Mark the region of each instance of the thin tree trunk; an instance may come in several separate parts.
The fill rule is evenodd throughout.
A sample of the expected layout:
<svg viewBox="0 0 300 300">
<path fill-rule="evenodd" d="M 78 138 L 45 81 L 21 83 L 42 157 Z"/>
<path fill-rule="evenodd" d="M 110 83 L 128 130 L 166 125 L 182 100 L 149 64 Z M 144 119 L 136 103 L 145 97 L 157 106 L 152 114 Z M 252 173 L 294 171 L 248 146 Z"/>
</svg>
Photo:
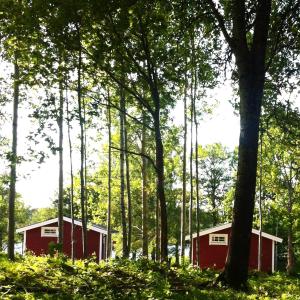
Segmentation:
<svg viewBox="0 0 300 300">
<path fill-rule="evenodd" d="M 58 239 L 58 243 L 62 246 L 61 250 L 63 250 L 63 110 L 64 106 L 63 87 L 63 82 L 61 77 L 59 80 L 59 113 L 58 117 L 59 137 L 59 180 L 58 184 L 59 188 L 58 195 L 58 232 L 59 230 Z M 62 76 L 62 74 L 59 75 Z"/>
<path fill-rule="evenodd" d="M 196 227 L 197 235 L 196 250 L 196 254 L 197 266 L 200 267 L 200 200 L 199 181 L 199 164 L 198 145 L 198 125 L 196 108 L 194 102 L 194 109 L 195 129 L 195 136 L 196 134 L 195 143 L 195 148 L 196 176 L 196 219 L 197 225 L 196 223 L 197 229 Z"/>
<path fill-rule="evenodd" d="M 86 225 L 88 222 L 88 194 L 87 183 L 88 185 L 87 178 L 87 139 L 87 135 L 86 116 L 86 105 L 84 97 L 82 102 L 83 106 L 83 115 L 84 133 L 84 184 L 85 202 L 85 215 Z"/>
<path fill-rule="evenodd" d="M 19 67 L 17 59 L 17 55 L 15 53 L 14 72 L 14 77 L 13 112 L 12 140 L 12 146 L 10 172 L 9 198 L 8 215 L 8 259 L 14 260 L 15 256 L 14 255 L 15 233 L 15 209 L 16 187 L 16 183 L 17 175 L 16 177 L 17 155 L 17 142 L 18 120 L 19 96 L 19 87 L 20 83 L 19 82 L 20 76 Z"/>
<path fill-rule="evenodd" d="M 185 76 L 186 84 L 185 83 L 184 98 L 184 135 L 183 156 L 183 161 L 182 182 L 182 196 L 181 217 L 181 246 L 180 244 L 181 252 L 180 254 L 181 258 L 181 264 L 184 264 L 185 254 L 185 246 L 186 224 L 186 168 L 187 136 L 187 86 L 186 88 L 187 82 L 187 76 Z"/>
<path fill-rule="evenodd" d="M 142 159 L 142 213 L 142 227 L 143 233 L 142 231 L 143 236 L 142 251 L 142 255 L 147 258 L 148 258 L 148 187 L 147 172 L 147 168 L 148 162 L 147 158 L 143 156 Z M 143 111 L 143 120 L 142 137 L 142 141 L 141 150 L 142 154 L 146 154 L 146 129 L 145 125 L 146 119 L 145 113 Z"/>
<path fill-rule="evenodd" d="M 69 150 L 70 170 L 71 183 L 70 192 L 70 197 L 71 217 L 71 256 L 72 262 L 74 265 L 75 256 L 76 258 L 75 247 L 75 238 L 74 231 L 75 227 L 74 220 L 74 184 L 73 163 L 73 150 L 71 136 L 70 123 L 69 102 L 66 94 L 67 117 L 67 121 L 68 137 Z"/>
<path fill-rule="evenodd" d="M 258 271 L 261 271 L 262 267 L 262 174 L 262 133 L 262 128 L 260 131 L 260 157 L 259 176 L 259 234 L 258 253 Z"/>
<path fill-rule="evenodd" d="M 293 218 L 292 214 L 293 208 L 293 201 L 292 180 L 292 164 L 291 164 L 289 169 L 288 188 L 288 246 L 287 265 L 286 269 L 288 275 L 294 275 L 295 273 L 295 257 L 293 243 Z"/>
<path fill-rule="evenodd" d="M 111 250 L 112 246 L 111 235 L 111 172 L 111 122 L 111 114 L 110 99 L 109 90 L 108 92 L 108 104 L 107 108 L 108 120 L 108 192 L 107 213 L 107 240 L 106 257 L 108 260 L 111 256 Z"/>
<path fill-rule="evenodd" d="M 87 245 L 87 231 L 86 214 L 85 210 L 86 206 L 85 201 L 86 203 L 85 190 L 85 176 L 84 167 L 85 156 L 84 133 L 84 119 L 82 109 L 82 92 L 81 81 L 82 59 L 82 53 L 80 36 L 80 32 L 78 33 L 80 46 L 79 52 L 78 63 L 77 85 L 78 107 L 79 118 L 80 126 L 80 199 L 81 207 L 82 235 L 82 239 L 83 257 L 86 258 L 88 254 Z"/>
<path fill-rule="evenodd" d="M 192 252 L 193 246 L 193 236 L 192 238 L 193 232 L 192 233 L 193 225 L 192 219 L 193 211 L 193 124 L 194 118 L 193 120 L 194 113 L 194 109 L 193 88 L 193 81 L 192 79 L 191 88 L 191 100 L 190 117 L 191 121 L 190 122 L 190 139 L 191 137 L 190 146 L 190 192 L 189 213 L 189 231 L 190 243 L 189 260 L 191 264 L 193 259 L 192 255 L 193 251 Z"/>
<path fill-rule="evenodd" d="M 128 258 L 129 256 L 128 250 L 127 227 L 126 217 L 125 204 L 125 184 L 124 171 L 125 155 L 123 149 L 124 151 L 124 115 L 125 99 L 124 92 L 122 87 L 120 87 L 120 114 L 119 112 L 120 120 L 120 150 L 121 148 L 120 155 L 120 207 L 121 211 L 122 233 L 122 245 L 123 257 Z"/>
<path fill-rule="evenodd" d="M 127 129 L 126 112 L 126 108 L 124 104 L 124 111 L 123 115 L 124 121 L 124 139 L 125 153 L 126 173 L 126 178 L 127 198 L 127 202 L 128 222 L 128 233 L 127 248 L 128 254 L 129 254 L 131 250 L 132 230 L 132 212 L 131 197 L 131 193 L 130 172 L 130 168 L 128 150 L 128 140 Z"/>
</svg>

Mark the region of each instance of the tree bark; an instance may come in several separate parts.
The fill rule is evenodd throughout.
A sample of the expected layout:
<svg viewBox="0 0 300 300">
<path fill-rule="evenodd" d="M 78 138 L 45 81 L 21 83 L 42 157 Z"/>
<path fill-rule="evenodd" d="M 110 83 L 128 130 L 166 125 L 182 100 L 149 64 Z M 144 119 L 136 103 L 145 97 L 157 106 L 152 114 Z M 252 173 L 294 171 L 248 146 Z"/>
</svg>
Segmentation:
<svg viewBox="0 0 300 300">
<path fill-rule="evenodd" d="M 108 260 L 111 256 L 112 241 L 111 238 L 111 172 L 111 143 L 111 139 L 112 141 L 111 134 L 111 112 L 110 99 L 109 90 L 108 92 L 108 103 L 107 107 L 108 121 L 108 191 L 107 212 L 107 242 L 106 257 Z"/>
<path fill-rule="evenodd" d="M 129 256 L 128 249 L 127 228 L 126 216 L 125 205 L 125 183 L 124 172 L 125 154 L 123 150 L 124 150 L 124 115 L 123 115 L 125 104 L 125 97 L 124 92 L 122 87 L 120 87 L 120 111 L 119 115 L 120 119 L 120 150 L 121 148 L 120 155 L 120 207 L 121 211 L 122 233 L 122 253 L 123 257 L 128 258 Z"/>
<path fill-rule="evenodd" d="M 228 33 L 223 19 L 212 1 L 208 0 L 210 6 L 217 20 L 227 42 L 231 48 L 235 56 L 238 73 L 240 101 L 240 127 L 239 150 L 238 166 L 233 215 L 231 236 L 225 269 L 220 278 L 232 287 L 239 289 L 245 287 L 247 282 L 251 235 L 255 198 L 258 142 L 259 124 L 265 77 L 265 62 L 271 7 L 271 0 L 259 0 L 256 7 L 256 12 L 252 42 L 249 47 L 247 41 L 245 1 L 234 0 L 231 7 L 232 17 L 232 38 Z"/>
<path fill-rule="evenodd" d="M 159 107 L 156 111 L 154 119 L 155 134 L 156 150 L 156 162 L 157 184 L 156 182 L 157 188 L 157 198 L 159 199 L 160 213 L 160 256 L 162 262 L 167 261 L 168 257 L 168 237 L 167 216 L 167 212 L 165 195 L 164 188 L 164 152 L 160 128 L 160 111 Z M 159 102 L 157 102 L 157 107 Z"/>
<path fill-rule="evenodd" d="M 14 72 L 14 76 L 13 113 L 12 139 L 12 146 L 10 172 L 9 198 L 8 215 L 8 258 L 13 261 L 15 257 L 14 251 L 15 237 L 15 209 L 16 187 L 16 178 L 17 180 L 16 169 L 18 160 L 17 155 L 17 149 L 18 119 L 19 97 L 19 86 L 20 74 L 17 56 L 15 53 Z"/>
<path fill-rule="evenodd" d="M 127 198 L 127 202 L 128 222 L 128 233 L 127 248 L 129 254 L 131 250 L 132 230 L 132 214 L 131 195 L 131 191 L 130 172 L 130 168 L 128 150 L 128 141 L 127 130 L 126 111 L 126 107 L 124 103 L 124 111 L 123 115 L 124 123 L 124 138 L 125 154 L 126 174 L 126 180 Z"/>
<path fill-rule="evenodd" d="M 148 160 L 143 155 L 142 160 L 142 213 L 142 231 L 143 238 L 142 249 L 142 255 L 147 258 L 148 258 L 148 185 L 147 172 Z M 141 150 L 142 154 L 146 154 L 146 129 L 145 125 L 143 125 L 142 132 L 142 141 Z M 147 123 L 146 122 L 146 117 L 144 111 L 143 113 L 143 124 Z"/>
<path fill-rule="evenodd" d="M 293 191 L 292 182 L 293 178 L 292 173 L 292 165 L 291 163 L 289 170 L 289 177 L 287 181 L 288 187 L 288 211 L 287 209 L 288 215 L 288 247 L 287 264 L 286 268 L 288 276 L 289 275 L 294 275 L 296 270 L 295 269 L 295 257 L 293 243 L 293 218 L 292 214 L 293 208 Z"/>
<path fill-rule="evenodd" d="M 79 38 L 79 42 L 80 46 L 78 59 L 77 90 L 78 105 L 78 109 L 80 128 L 80 198 L 81 210 L 82 232 L 82 237 L 83 257 L 86 258 L 88 253 L 87 238 L 87 231 L 86 214 L 85 207 L 86 209 L 85 184 L 85 179 L 84 164 L 85 160 L 84 129 L 84 119 L 82 109 L 82 92 L 81 81 L 82 59 L 82 53 L 80 35 L 80 31 L 78 34 Z"/>
<path fill-rule="evenodd" d="M 196 248 L 196 254 L 197 266 L 200 267 L 200 201 L 199 180 L 199 165 L 198 144 L 198 128 L 197 113 L 195 103 L 194 104 L 194 111 L 195 131 L 195 136 L 196 134 L 195 141 L 195 148 L 196 176 L 196 228 L 197 235 Z"/>
<path fill-rule="evenodd" d="M 73 150 L 71 136 L 71 132 L 69 108 L 69 102 L 67 96 L 66 96 L 67 116 L 67 120 L 68 138 L 69 150 L 70 170 L 71 183 L 70 192 L 70 198 L 71 218 L 71 255 L 72 263 L 74 264 L 75 259 L 76 255 L 75 250 L 75 238 L 74 231 L 75 227 L 74 220 L 74 184 L 73 163 Z"/>
<path fill-rule="evenodd" d="M 192 217 L 193 215 L 193 131 L 194 113 L 194 109 L 193 88 L 193 81 L 192 79 L 191 90 L 191 98 L 190 119 L 190 139 L 191 137 L 190 146 L 190 191 L 189 212 L 189 231 L 190 243 L 189 260 L 191 264 L 193 259 L 192 255 L 193 243 L 193 231 L 192 233 L 193 227 Z"/>
<path fill-rule="evenodd" d="M 261 271 L 262 267 L 262 148 L 262 133 L 263 135 L 262 128 L 261 127 L 260 134 L 260 155 L 259 174 L 259 232 L 258 251 L 258 271 Z"/>
<path fill-rule="evenodd" d="M 181 250 L 180 254 L 181 258 L 181 264 L 185 263 L 184 262 L 185 254 L 185 246 L 186 224 L 186 168 L 187 136 L 187 98 L 187 88 L 185 85 L 184 98 L 184 135 L 183 156 L 183 161 L 182 182 L 182 196 L 181 217 L 181 242 L 180 246 Z M 186 82 L 186 86 L 187 84 L 187 78 L 185 78 Z"/>
<path fill-rule="evenodd" d="M 61 77 L 59 80 L 59 113 L 58 117 L 59 139 L 59 180 L 58 184 L 59 188 L 58 195 L 58 232 L 59 230 L 58 237 L 58 242 L 62 247 L 61 249 L 63 249 L 63 111 L 64 106 L 63 87 L 63 82 Z M 59 75 L 62 76 L 62 74 Z"/>
</svg>

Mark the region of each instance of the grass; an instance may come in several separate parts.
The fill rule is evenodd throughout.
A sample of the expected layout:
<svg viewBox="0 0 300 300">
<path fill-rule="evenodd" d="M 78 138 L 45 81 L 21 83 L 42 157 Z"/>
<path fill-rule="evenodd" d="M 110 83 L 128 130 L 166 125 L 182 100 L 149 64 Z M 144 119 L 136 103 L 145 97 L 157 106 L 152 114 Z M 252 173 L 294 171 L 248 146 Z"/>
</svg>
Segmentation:
<svg viewBox="0 0 300 300">
<path fill-rule="evenodd" d="M 9 262 L 4 254 L 0 258 L 0 299 L 24 299 L 28 300 L 35 299 L 265 299 L 300 299 L 300 277 L 288 277 L 282 273 L 277 273 L 270 275 L 259 273 L 252 273 L 249 278 L 249 293 L 239 292 L 221 286 L 213 287 L 211 284 L 218 274 L 211 270 L 200 271 L 191 267 L 183 268 L 173 268 L 169 270 L 165 267 L 151 261 L 141 260 L 136 261 L 120 260 L 113 260 L 108 263 L 97 264 L 93 260 L 77 261 L 74 266 L 65 258 L 38 257 L 30 256 L 19 258 L 14 262 Z"/>
</svg>

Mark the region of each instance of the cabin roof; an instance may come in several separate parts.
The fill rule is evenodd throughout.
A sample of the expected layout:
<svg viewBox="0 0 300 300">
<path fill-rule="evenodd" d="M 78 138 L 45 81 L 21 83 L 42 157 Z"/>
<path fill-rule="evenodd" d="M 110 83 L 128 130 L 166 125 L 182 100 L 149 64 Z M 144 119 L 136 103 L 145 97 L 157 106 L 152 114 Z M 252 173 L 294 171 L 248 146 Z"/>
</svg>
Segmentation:
<svg viewBox="0 0 300 300">
<path fill-rule="evenodd" d="M 28 230 L 52 224 L 58 222 L 58 218 L 54 218 L 41 222 L 37 223 L 20 228 L 15 231 L 18 233 L 22 233 Z M 107 234 L 107 227 L 97 224 L 92 224 L 87 228 L 100 233 Z M 64 216 L 63 219 L 63 220 L 67 222 L 72 223 L 72 219 L 68 217 Z M 79 220 L 75 220 L 74 218 L 74 224 L 80 226 L 82 226 L 82 222 Z M 118 231 L 112 230 L 112 233 L 116 233 Z"/>
<path fill-rule="evenodd" d="M 230 228 L 232 225 L 232 223 L 227 223 L 225 224 L 219 225 L 217 226 L 202 230 L 199 232 L 199 236 L 203 236 L 208 234 L 220 231 L 226 229 Z M 268 239 L 270 239 L 280 243 L 282 243 L 283 240 L 280 238 L 270 234 L 263 232 L 262 231 L 262 236 Z M 258 235 L 259 235 L 259 230 L 255 229 L 252 229 L 252 233 Z M 197 233 L 195 233 L 191 236 L 194 238 L 198 237 L 197 236 Z M 190 236 L 186 236 L 186 240 L 189 240 Z"/>
</svg>

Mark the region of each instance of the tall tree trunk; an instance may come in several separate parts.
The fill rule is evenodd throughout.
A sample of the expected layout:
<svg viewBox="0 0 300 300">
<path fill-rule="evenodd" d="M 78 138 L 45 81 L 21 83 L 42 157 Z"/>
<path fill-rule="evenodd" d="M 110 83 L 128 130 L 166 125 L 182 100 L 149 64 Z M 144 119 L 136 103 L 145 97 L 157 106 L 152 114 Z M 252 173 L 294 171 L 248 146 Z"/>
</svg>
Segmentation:
<svg viewBox="0 0 300 300">
<path fill-rule="evenodd" d="M 213 10 L 226 39 L 233 51 L 236 59 L 239 81 L 240 107 L 240 127 L 239 150 L 238 166 L 233 215 L 231 236 L 225 269 L 220 278 L 232 287 L 237 288 L 245 287 L 247 281 L 250 250 L 251 233 L 255 200 L 257 162 L 258 142 L 259 124 L 265 77 L 265 58 L 270 17 L 271 7 L 271 0 L 259 0 L 256 6 L 256 13 L 252 43 L 248 47 L 246 32 L 246 20 L 245 1 L 234 0 L 232 4 L 232 18 L 233 22 L 232 33 L 232 39 L 222 24 L 220 14 L 216 13 L 216 8 Z M 213 0 L 209 3 L 213 7 Z"/>
<path fill-rule="evenodd" d="M 182 181 L 182 196 L 181 217 L 181 242 L 180 246 L 181 250 L 180 254 L 181 258 L 181 264 L 185 263 L 184 262 L 185 254 L 185 246 L 186 224 L 186 168 L 187 136 L 187 85 L 187 76 L 185 76 L 185 81 L 186 81 L 184 93 L 184 135 L 183 156 L 183 160 Z"/>
<path fill-rule="evenodd" d="M 71 137 L 71 133 L 69 106 L 69 102 L 66 94 L 67 117 L 67 121 L 68 137 L 69 150 L 70 170 L 71 183 L 70 192 L 70 198 L 71 218 L 71 256 L 72 262 L 74 265 L 75 256 L 76 258 L 75 247 L 75 238 L 74 231 L 75 227 L 74 220 L 74 184 L 73 163 L 73 150 Z"/>
<path fill-rule="evenodd" d="M 8 259 L 14 260 L 15 256 L 14 255 L 15 233 L 15 209 L 16 187 L 16 179 L 17 154 L 17 142 L 18 120 L 19 96 L 19 85 L 20 75 L 18 62 L 16 53 L 15 55 L 14 70 L 14 77 L 13 112 L 12 140 L 12 146 L 10 172 L 9 199 L 8 214 Z"/>
<path fill-rule="evenodd" d="M 81 82 L 82 60 L 82 53 L 80 35 L 79 28 L 78 33 L 80 46 L 78 60 L 77 88 L 78 105 L 78 109 L 80 126 L 80 198 L 81 210 L 82 232 L 82 237 L 83 257 L 86 258 L 88 254 L 87 245 L 87 232 L 86 213 L 85 208 L 86 210 L 86 203 L 85 205 L 86 200 L 85 193 L 85 178 L 84 165 L 85 159 L 84 128 L 84 118 L 82 110 L 82 91 Z"/>
<path fill-rule="evenodd" d="M 155 238 L 155 259 L 156 261 L 160 261 L 161 258 L 160 253 L 161 255 L 160 246 L 160 230 L 161 232 L 160 225 L 160 208 L 159 201 L 158 197 L 156 197 L 156 201 L 155 210 L 156 208 L 155 215 L 155 233 L 156 231 Z"/>
<path fill-rule="evenodd" d="M 195 131 L 195 136 L 196 134 L 195 141 L 195 148 L 196 176 L 196 230 L 197 234 L 196 249 L 196 255 L 197 265 L 199 268 L 200 264 L 200 201 L 199 180 L 199 165 L 198 144 L 198 127 L 197 114 L 195 102 L 194 100 L 194 111 Z"/>
<path fill-rule="evenodd" d="M 161 261 L 167 261 L 168 257 L 168 238 L 167 215 L 167 211 L 165 195 L 164 188 L 164 152 L 160 128 L 160 109 L 156 109 L 154 120 L 155 135 L 156 149 L 156 165 L 157 183 L 156 181 L 157 189 L 157 198 L 159 199 L 160 215 L 160 257 Z M 157 106 L 159 106 L 158 103 L 160 102 L 156 102 Z"/>
<path fill-rule="evenodd" d="M 108 122 L 108 191 L 107 212 L 107 242 L 106 257 L 108 260 L 111 256 L 112 241 L 111 236 L 111 172 L 111 143 L 111 112 L 110 99 L 109 90 L 108 93 L 108 104 L 107 108 Z"/>
<path fill-rule="evenodd" d="M 121 211 L 122 233 L 122 245 L 123 257 L 128 258 L 129 256 L 128 250 L 127 233 L 126 211 L 125 210 L 125 188 L 124 167 L 125 160 L 124 147 L 124 118 L 125 98 L 124 91 L 122 87 L 120 87 L 120 114 L 119 112 L 120 120 L 120 150 L 121 148 L 120 155 L 120 207 Z"/>
<path fill-rule="evenodd" d="M 63 248 L 63 110 L 64 106 L 63 87 L 63 80 L 61 77 L 59 80 L 59 113 L 58 117 L 59 139 L 59 180 L 58 184 L 59 188 L 58 195 L 58 232 L 59 230 L 58 239 L 58 243 L 62 246 L 61 251 Z M 59 75 L 62 76 L 62 74 Z"/>
<path fill-rule="evenodd" d="M 216 189 L 215 186 L 212 190 L 211 196 L 212 212 L 213 222 L 213 226 L 216 226 L 218 223 L 218 215 L 216 201 Z"/>
<path fill-rule="evenodd" d="M 291 163 L 289 170 L 289 177 L 287 181 L 288 185 L 288 211 L 287 209 L 288 215 L 288 243 L 287 264 L 286 268 L 288 276 L 289 275 L 294 275 L 295 273 L 295 257 L 293 243 L 293 218 L 292 214 L 293 208 L 293 193 L 292 182 L 293 178 L 292 173 L 292 165 Z"/>
<path fill-rule="evenodd" d="M 263 134 L 262 129 L 261 127 L 260 134 L 260 156 L 259 175 L 259 232 L 258 251 L 258 271 L 261 271 L 262 267 L 262 156 L 263 158 L 262 153 L 262 136 Z"/>
<path fill-rule="evenodd" d="M 148 189 L 147 170 L 148 162 L 147 158 L 143 156 L 142 159 L 142 231 L 142 236 L 143 241 L 142 246 L 142 255 L 147 258 L 148 258 Z M 146 126 L 145 128 L 146 118 L 144 111 L 143 113 L 143 119 L 142 138 L 141 153 L 145 155 L 146 153 Z"/>
<path fill-rule="evenodd" d="M 189 260 L 191 264 L 193 259 L 192 255 L 193 243 L 193 231 L 192 233 L 193 227 L 192 217 L 193 215 L 193 121 L 194 109 L 193 88 L 193 81 L 192 79 L 191 90 L 191 100 L 190 117 L 191 121 L 190 122 L 190 139 L 191 137 L 190 146 L 190 192 L 189 213 L 189 231 L 190 243 Z"/>
<path fill-rule="evenodd" d="M 129 254 L 131 250 L 132 230 L 132 214 L 131 195 L 131 191 L 130 172 L 130 168 L 128 150 L 128 141 L 127 128 L 126 111 L 126 107 L 124 104 L 124 111 L 123 115 L 124 119 L 124 139 L 125 153 L 126 173 L 126 178 L 127 198 L 127 202 L 128 222 L 128 233 L 127 248 Z"/>
</svg>

